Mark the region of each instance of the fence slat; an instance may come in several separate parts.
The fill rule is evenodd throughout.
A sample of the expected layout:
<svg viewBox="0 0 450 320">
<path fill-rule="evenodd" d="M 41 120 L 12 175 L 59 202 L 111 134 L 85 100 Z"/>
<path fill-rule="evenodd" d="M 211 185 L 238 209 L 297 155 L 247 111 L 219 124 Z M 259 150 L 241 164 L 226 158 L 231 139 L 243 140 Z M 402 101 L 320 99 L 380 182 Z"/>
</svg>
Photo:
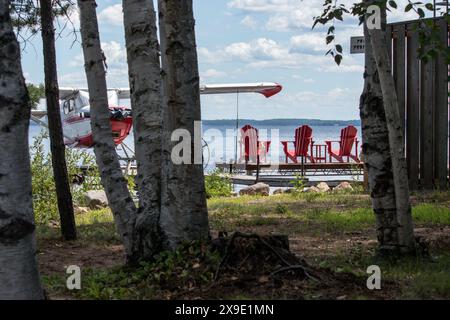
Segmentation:
<svg viewBox="0 0 450 320">
<path fill-rule="evenodd" d="M 417 52 L 419 45 L 418 35 L 417 32 L 409 32 L 407 40 L 407 103 L 406 144 L 406 155 L 408 170 L 409 181 L 411 190 L 418 190 L 419 166 L 419 162 L 420 120 L 420 61 L 417 57 Z M 409 25 L 408 29 L 413 29 L 413 25 Z"/>
<path fill-rule="evenodd" d="M 434 118 L 433 120 L 434 90 L 434 68 L 435 64 L 431 61 L 426 62 L 422 61 L 421 64 L 421 110 L 420 114 L 421 130 L 420 153 L 421 157 L 420 162 L 420 174 L 421 184 L 424 189 L 429 190 L 433 190 L 433 171 L 434 163 L 433 136 L 434 138 L 433 130 Z"/>
<path fill-rule="evenodd" d="M 393 31 L 395 35 L 395 41 L 394 39 L 395 47 L 394 51 L 395 55 L 394 60 L 395 62 L 393 67 L 396 85 L 396 89 L 398 101 L 398 106 L 401 119 L 405 119 L 405 103 L 406 99 L 405 94 L 406 85 L 405 70 L 405 52 L 406 48 L 405 39 L 405 25 L 398 25 L 393 27 Z M 403 133 L 404 131 L 405 125 L 402 121 Z"/>
<path fill-rule="evenodd" d="M 449 135 L 448 121 L 448 66 L 443 55 L 439 55 L 436 60 L 436 92 L 435 117 L 435 134 L 434 138 L 435 142 L 435 179 L 437 180 L 439 188 L 443 189 L 447 188 L 447 177 L 448 171 L 447 167 L 448 159 L 448 133 Z M 440 38 L 444 43 L 448 43 L 448 26 L 446 20 L 442 19 L 438 23 L 440 30 Z"/>
</svg>

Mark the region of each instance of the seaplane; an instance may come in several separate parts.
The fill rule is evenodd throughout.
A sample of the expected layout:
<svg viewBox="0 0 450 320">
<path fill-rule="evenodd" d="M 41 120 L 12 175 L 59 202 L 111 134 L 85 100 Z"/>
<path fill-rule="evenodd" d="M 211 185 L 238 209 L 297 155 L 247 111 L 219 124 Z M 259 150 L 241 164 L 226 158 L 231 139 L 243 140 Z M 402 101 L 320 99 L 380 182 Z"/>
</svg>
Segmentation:
<svg viewBox="0 0 450 320">
<path fill-rule="evenodd" d="M 60 109 L 64 140 L 65 145 L 71 148 L 92 148 L 94 143 L 93 140 L 90 119 L 90 106 L 88 89 L 70 88 L 60 88 L 59 92 L 60 100 Z M 120 104 L 121 100 L 130 99 L 130 89 L 124 88 L 113 88 L 108 90 L 108 99 L 111 125 L 114 141 L 117 146 L 122 145 L 124 141 L 130 133 L 132 126 L 132 109 Z M 221 84 L 203 85 L 199 86 L 201 95 L 222 94 L 259 93 L 269 98 L 277 94 L 282 91 L 282 87 L 279 83 L 265 82 L 259 83 Z M 32 121 L 44 127 L 48 127 L 45 117 L 47 114 L 45 110 L 33 110 L 31 117 Z M 131 149 L 125 146 L 128 150 L 132 151 Z"/>
</svg>

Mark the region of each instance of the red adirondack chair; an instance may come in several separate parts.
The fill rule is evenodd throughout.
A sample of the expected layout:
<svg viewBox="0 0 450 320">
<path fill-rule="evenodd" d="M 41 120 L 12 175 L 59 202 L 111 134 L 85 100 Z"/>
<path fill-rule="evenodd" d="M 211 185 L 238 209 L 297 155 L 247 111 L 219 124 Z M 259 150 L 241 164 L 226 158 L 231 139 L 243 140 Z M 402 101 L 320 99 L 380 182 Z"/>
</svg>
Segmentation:
<svg viewBox="0 0 450 320">
<path fill-rule="evenodd" d="M 341 132 L 340 141 L 325 141 L 328 151 L 329 159 L 331 163 L 333 158 L 340 162 L 344 162 L 344 157 L 346 157 L 348 163 L 352 159 L 359 164 L 360 160 L 358 157 L 358 148 L 357 129 L 353 126 L 349 126 L 342 129 Z M 331 147 L 333 142 L 339 143 L 339 150 L 335 150 Z M 352 153 L 353 146 L 355 146 L 355 153 Z"/>
<path fill-rule="evenodd" d="M 309 159 L 313 163 L 315 163 L 315 159 L 312 155 L 312 151 L 310 147 L 312 146 L 312 129 L 308 125 L 304 125 L 299 127 L 295 130 L 295 141 L 285 141 L 281 141 L 286 158 L 286 163 L 288 163 L 288 159 L 291 159 L 294 163 L 298 163 L 297 158 L 301 157 L 302 164 L 305 159 Z M 289 146 L 288 146 L 290 142 L 292 142 L 294 146 L 294 150 L 289 150 Z"/>
<path fill-rule="evenodd" d="M 271 141 L 259 141 L 258 129 L 250 125 L 246 125 L 241 128 L 240 143 L 240 157 L 239 162 L 245 161 L 247 164 L 250 160 L 255 163 L 261 156 L 265 162 L 266 156 L 268 152 L 270 147 Z"/>
</svg>

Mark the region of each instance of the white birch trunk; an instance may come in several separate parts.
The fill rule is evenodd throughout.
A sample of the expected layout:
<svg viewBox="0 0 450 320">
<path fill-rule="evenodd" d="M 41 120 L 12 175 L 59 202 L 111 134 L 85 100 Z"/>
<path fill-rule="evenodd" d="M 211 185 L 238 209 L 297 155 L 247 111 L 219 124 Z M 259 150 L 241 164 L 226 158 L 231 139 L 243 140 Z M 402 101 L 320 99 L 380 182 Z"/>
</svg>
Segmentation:
<svg viewBox="0 0 450 320">
<path fill-rule="evenodd" d="M 136 254 L 141 257 L 150 257 L 160 249 L 161 239 L 159 224 L 161 201 L 162 124 L 162 102 L 161 89 L 162 85 L 159 47 L 156 24 L 156 14 L 152 0 L 123 0 L 124 20 L 130 88 L 131 92 L 131 104 L 133 112 L 133 117 L 135 152 L 138 172 L 136 178 L 139 194 L 139 207 L 135 229 L 136 239 L 134 238 Z"/>
<path fill-rule="evenodd" d="M 9 14 L 9 1 L 0 0 L 0 111 L 2 115 L 0 119 L 0 143 L 1 147 L 0 158 L 0 300 L 9 299 L 43 299 L 44 297 L 40 282 L 35 252 L 35 228 L 32 204 L 31 175 L 28 139 L 28 132 L 31 107 L 22 73 L 20 58 L 20 48 L 13 31 Z"/>
<path fill-rule="evenodd" d="M 395 188 L 396 202 L 396 215 L 398 226 L 397 230 L 398 234 L 399 249 L 403 252 L 412 252 L 415 248 L 415 244 L 414 231 L 411 210 L 409 186 L 405 155 L 405 151 L 402 128 L 401 122 L 404 120 L 400 118 L 398 106 L 398 101 L 395 90 L 395 83 L 391 71 L 391 67 L 388 53 L 386 37 L 386 8 L 382 9 L 382 29 L 369 29 L 368 31 L 375 61 L 376 61 L 379 80 L 383 97 L 383 101 L 389 136 L 389 140 L 392 162 L 392 169 Z"/>
<path fill-rule="evenodd" d="M 398 225 L 397 220 L 397 216 L 395 192 L 392 169 L 392 164 L 389 141 L 389 137 L 381 89 L 379 81 L 376 63 L 372 52 L 372 48 L 367 28 L 365 26 L 364 33 L 366 39 L 365 62 L 364 85 L 364 90 L 361 96 L 360 105 L 360 111 L 363 143 L 362 145 L 365 165 L 368 172 L 369 187 L 372 201 L 372 206 L 376 215 L 377 235 L 379 244 L 378 249 L 381 254 L 389 254 L 397 252 L 399 243 L 397 229 Z"/>
<path fill-rule="evenodd" d="M 134 261 L 133 250 L 133 238 L 136 208 L 129 191 L 126 180 L 124 178 L 116 152 L 111 129 L 110 118 L 110 114 L 108 108 L 107 89 L 103 56 L 101 48 L 96 11 L 96 4 L 94 0 L 78 0 L 78 4 L 80 9 L 80 22 L 85 66 L 90 98 L 91 121 L 94 143 L 94 149 L 98 166 L 100 171 L 102 183 L 104 187 L 115 221 L 119 234 L 121 235 L 128 261 Z"/>
<path fill-rule="evenodd" d="M 202 164 L 194 164 L 194 145 L 201 144 L 201 134 L 197 133 L 194 141 L 194 121 L 201 121 L 200 104 L 199 79 L 192 0 L 183 1 L 179 0 L 159 0 L 159 7 L 161 49 L 163 66 L 164 118 L 163 148 L 165 153 L 163 173 L 162 206 L 160 224 L 166 238 L 166 246 L 173 248 L 177 247 L 181 242 L 208 239 L 209 235 L 209 229 L 204 180 L 203 168 Z M 183 164 L 177 165 L 170 161 L 170 152 L 176 143 L 170 141 L 170 134 L 177 129 L 187 129 L 192 136 L 191 149 L 191 164 Z"/>
</svg>

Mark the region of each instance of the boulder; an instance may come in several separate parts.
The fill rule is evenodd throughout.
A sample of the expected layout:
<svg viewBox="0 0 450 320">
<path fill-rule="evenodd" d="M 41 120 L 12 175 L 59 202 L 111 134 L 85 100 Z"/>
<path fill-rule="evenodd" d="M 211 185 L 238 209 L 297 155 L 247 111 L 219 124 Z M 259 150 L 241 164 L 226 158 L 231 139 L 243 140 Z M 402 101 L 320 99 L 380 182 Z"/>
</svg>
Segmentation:
<svg viewBox="0 0 450 320">
<path fill-rule="evenodd" d="M 98 209 L 103 208 L 108 206 L 108 201 L 106 195 L 106 193 L 102 190 L 91 190 L 86 192 L 84 196 L 85 196 L 86 205 L 91 209 Z"/>
<path fill-rule="evenodd" d="M 90 210 L 89 208 L 85 207 L 74 206 L 74 213 L 80 215 L 88 213 Z"/>
<path fill-rule="evenodd" d="M 316 188 L 320 190 L 318 191 L 323 193 L 331 191 L 331 189 L 326 182 L 319 182 L 321 183 L 317 184 Z"/>
<path fill-rule="evenodd" d="M 256 195 L 269 196 L 270 190 L 270 186 L 264 183 L 258 183 L 245 188 L 244 188 L 239 191 L 239 195 Z"/>
<path fill-rule="evenodd" d="M 345 181 L 346 182 L 342 182 L 332 190 L 337 192 L 340 191 L 345 191 L 347 190 L 352 191 L 353 189 L 353 188 L 350 183 Z"/>
<path fill-rule="evenodd" d="M 307 193 L 320 193 L 321 191 L 320 189 L 314 186 L 310 187 L 308 187 L 304 189 L 304 192 Z"/>
<path fill-rule="evenodd" d="M 278 189 L 277 189 L 273 191 L 273 195 L 277 195 L 285 193 L 284 192 L 284 190 L 280 188 Z"/>
</svg>

